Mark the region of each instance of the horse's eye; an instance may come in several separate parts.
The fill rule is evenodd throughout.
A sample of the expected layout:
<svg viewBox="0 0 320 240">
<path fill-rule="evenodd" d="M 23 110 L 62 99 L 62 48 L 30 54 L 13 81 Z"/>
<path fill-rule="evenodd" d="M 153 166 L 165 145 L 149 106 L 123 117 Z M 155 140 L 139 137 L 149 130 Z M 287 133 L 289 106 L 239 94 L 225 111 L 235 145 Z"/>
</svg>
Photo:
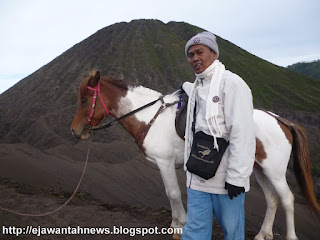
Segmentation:
<svg viewBox="0 0 320 240">
<path fill-rule="evenodd" d="M 81 100 L 81 104 L 85 104 L 87 102 L 87 98 L 82 98 Z"/>
</svg>

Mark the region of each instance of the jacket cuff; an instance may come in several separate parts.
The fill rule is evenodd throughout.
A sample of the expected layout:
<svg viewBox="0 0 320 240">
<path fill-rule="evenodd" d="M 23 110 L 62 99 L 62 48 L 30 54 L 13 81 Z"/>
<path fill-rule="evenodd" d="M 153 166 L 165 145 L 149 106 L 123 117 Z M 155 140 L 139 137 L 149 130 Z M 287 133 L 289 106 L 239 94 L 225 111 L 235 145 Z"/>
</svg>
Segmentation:
<svg viewBox="0 0 320 240">
<path fill-rule="evenodd" d="M 226 177 L 226 182 L 232 185 L 240 187 L 245 187 L 246 183 L 246 180 L 244 179 L 234 178 Z"/>
</svg>

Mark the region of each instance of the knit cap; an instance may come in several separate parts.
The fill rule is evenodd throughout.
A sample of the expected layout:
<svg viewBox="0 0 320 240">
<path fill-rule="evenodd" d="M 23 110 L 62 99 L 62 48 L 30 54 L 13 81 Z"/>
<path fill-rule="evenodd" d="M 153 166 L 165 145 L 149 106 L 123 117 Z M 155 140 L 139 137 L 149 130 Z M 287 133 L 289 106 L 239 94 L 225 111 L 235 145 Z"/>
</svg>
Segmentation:
<svg viewBox="0 0 320 240">
<path fill-rule="evenodd" d="M 191 38 L 187 43 L 185 47 L 185 53 L 187 57 L 188 55 L 188 51 L 191 46 L 196 45 L 204 45 L 211 49 L 212 50 L 217 54 L 217 59 L 219 56 L 219 52 L 218 45 L 216 41 L 216 37 L 213 33 L 205 31 L 201 33 L 199 33 Z"/>
</svg>

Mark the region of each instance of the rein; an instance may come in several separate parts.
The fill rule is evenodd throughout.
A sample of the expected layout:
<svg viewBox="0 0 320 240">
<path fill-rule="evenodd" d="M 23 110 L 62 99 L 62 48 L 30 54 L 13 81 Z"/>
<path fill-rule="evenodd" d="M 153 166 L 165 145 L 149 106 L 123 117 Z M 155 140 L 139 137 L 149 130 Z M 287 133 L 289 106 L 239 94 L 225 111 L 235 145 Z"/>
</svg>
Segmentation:
<svg viewBox="0 0 320 240">
<path fill-rule="evenodd" d="M 81 176 L 75 189 L 72 194 L 66 202 L 54 210 L 43 213 L 38 214 L 28 213 L 24 213 L 16 211 L 6 208 L 0 207 L 0 210 L 3 211 L 11 213 L 16 215 L 30 217 L 38 217 L 47 216 L 52 214 L 60 210 L 64 207 L 71 201 L 78 191 L 81 183 L 83 179 L 84 175 L 86 171 L 87 166 L 89 159 L 90 150 L 91 146 L 91 139 L 88 139 L 88 145 L 87 154 L 85 162 Z"/>
<path fill-rule="evenodd" d="M 87 89 L 94 91 L 93 101 L 91 111 L 89 116 L 88 121 L 89 128 L 95 131 L 107 128 L 113 125 L 115 125 L 114 123 L 126 118 L 144 109 L 153 105 L 158 101 L 161 100 L 163 103 L 163 96 L 161 96 L 157 99 L 145 105 L 126 114 L 116 119 L 111 120 L 110 122 L 99 126 L 92 127 L 91 123 L 92 121 L 95 110 L 96 102 L 98 96 L 99 98 L 99 99 L 105 111 L 107 116 L 110 116 L 108 109 L 103 101 L 102 96 L 101 98 L 101 93 L 100 80 L 98 84 L 95 88 L 94 88 L 87 86 Z M 176 103 L 175 101 L 174 105 Z"/>
<path fill-rule="evenodd" d="M 143 106 L 128 113 L 116 119 L 111 120 L 111 121 L 100 126 L 92 127 L 92 130 L 99 130 L 107 128 L 113 125 L 115 125 L 114 123 L 126 118 L 132 115 L 133 115 L 138 112 L 155 104 L 155 103 L 163 98 L 163 96 L 162 96 L 157 99 Z"/>
<path fill-rule="evenodd" d="M 88 86 L 86 87 L 90 90 L 95 91 L 93 98 L 93 102 L 91 112 L 88 120 L 88 124 L 93 131 L 99 130 L 111 127 L 111 126 L 115 125 L 115 122 L 119 122 L 119 121 L 131 116 L 140 111 L 153 105 L 159 100 L 163 103 L 162 104 L 159 109 L 154 118 L 149 122 L 148 127 L 149 125 L 151 126 L 153 122 L 154 122 L 156 118 L 164 109 L 177 103 L 180 101 L 176 101 L 172 103 L 165 103 L 163 99 L 164 97 L 163 95 L 161 96 L 157 99 L 153 101 L 122 116 L 118 118 L 112 120 L 107 123 L 103 124 L 99 126 L 91 127 L 91 122 L 94 114 L 97 96 L 98 94 L 99 98 L 99 99 L 103 106 L 106 112 L 107 117 L 108 116 L 110 115 L 108 110 L 102 99 L 100 92 L 100 81 L 97 86 L 94 88 L 92 88 Z"/>
<path fill-rule="evenodd" d="M 97 86 L 94 88 L 87 86 L 87 89 L 94 91 L 93 102 L 91 112 L 88 121 L 89 129 L 94 131 L 103 129 L 108 128 L 115 124 L 116 121 L 117 123 L 121 120 L 133 115 L 138 112 L 155 104 L 157 101 L 161 101 L 162 104 L 154 116 L 146 126 L 140 133 L 136 138 L 136 142 L 140 149 L 142 149 L 142 145 L 145 138 L 149 130 L 156 119 L 166 108 L 178 103 L 180 101 L 176 101 L 171 103 L 165 103 L 163 99 L 165 97 L 162 95 L 157 99 L 153 101 L 122 116 L 118 118 L 112 120 L 107 123 L 103 124 L 99 126 L 92 127 L 91 123 L 94 114 L 97 96 L 99 96 L 99 99 L 103 106 L 105 110 L 107 115 L 109 116 L 109 112 L 107 108 L 102 99 L 100 91 L 100 81 Z"/>
</svg>

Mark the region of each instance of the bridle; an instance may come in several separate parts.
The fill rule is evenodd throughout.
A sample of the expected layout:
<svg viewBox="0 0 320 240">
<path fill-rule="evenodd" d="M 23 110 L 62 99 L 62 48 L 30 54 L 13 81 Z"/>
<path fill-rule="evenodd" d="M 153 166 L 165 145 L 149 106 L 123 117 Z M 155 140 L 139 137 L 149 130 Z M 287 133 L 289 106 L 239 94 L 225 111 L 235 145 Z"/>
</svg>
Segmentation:
<svg viewBox="0 0 320 240">
<path fill-rule="evenodd" d="M 92 128 L 92 124 L 91 124 L 95 110 L 96 103 L 97 97 L 98 96 L 101 103 L 104 108 L 105 111 L 107 116 L 109 116 L 110 115 L 108 110 L 105 104 L 102 99 L 101 95 L 100 86 L 100 80 L 98 84 L 95 88 L 94 88 L 87 86 L 87 89 L 94 91 L 93 101 L 91 111 L 88 120 L 88 124 L 90 129 Z"/>
</svg>

